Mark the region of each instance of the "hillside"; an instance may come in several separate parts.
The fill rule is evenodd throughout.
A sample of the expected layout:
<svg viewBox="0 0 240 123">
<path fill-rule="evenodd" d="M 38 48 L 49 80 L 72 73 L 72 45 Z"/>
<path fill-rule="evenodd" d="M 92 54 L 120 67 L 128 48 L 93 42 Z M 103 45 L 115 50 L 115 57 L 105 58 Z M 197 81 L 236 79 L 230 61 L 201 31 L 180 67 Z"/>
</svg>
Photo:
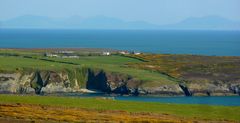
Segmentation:
<svg viewBox="0 0 240 123">
<path fill-rule="evenodd" d="M 59 55 L 59 57 L 53 57 L 45 56 L 46 52 L 56 52 L 55 49 L 0 49 L 0 93 L 31 93 L 42 94 L 62 92 L 82 92 L 86 91 L 85 89 L 104 92 L 106 93 L 134 95 L 143 95 L 147 94 L 154 95 L 170 96 L 177 95 L 195 96 L 204 95 L 208 96 L 215 95 L 240 95 L 240 90 L 239 65 L 240 57 L 228 57 L 206 56 L 184 55 L 155 55 L 151 54 L 133 55 L 123 55 L 117 54 L 117 51 L 113 51 L 111 56 L 105 56 L 101 54 L 102 52 L 98 50 L 96 51 L 92 50 L 86 51 L 82 55 L 82 50 L 74 49 L 73 58 L 69 57 L 71 54 L 64 53 Z M 58 52 L 62 50 L 67 50 L 65 49 L 57 49 Z"/>
</svg>

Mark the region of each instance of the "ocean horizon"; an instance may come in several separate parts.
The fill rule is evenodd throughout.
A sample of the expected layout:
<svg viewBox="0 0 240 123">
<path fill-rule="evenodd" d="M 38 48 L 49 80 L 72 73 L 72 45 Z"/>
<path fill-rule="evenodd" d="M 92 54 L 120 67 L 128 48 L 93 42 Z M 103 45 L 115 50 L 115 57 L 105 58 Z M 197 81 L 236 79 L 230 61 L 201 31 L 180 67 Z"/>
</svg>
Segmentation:
<svg viewBox="0 0 240 123">
<path fill-rule="evenodd" d="M 240 31 L 222 31 L 190 30 L 62 30 L 34 29 L 0 29 L 0 48 L 103 48 L 121 50 L 130 50 L 149 53 L 174 54 L 188 54 L 199 55 L 222 56 L 240 56 Z"/>
</svg>

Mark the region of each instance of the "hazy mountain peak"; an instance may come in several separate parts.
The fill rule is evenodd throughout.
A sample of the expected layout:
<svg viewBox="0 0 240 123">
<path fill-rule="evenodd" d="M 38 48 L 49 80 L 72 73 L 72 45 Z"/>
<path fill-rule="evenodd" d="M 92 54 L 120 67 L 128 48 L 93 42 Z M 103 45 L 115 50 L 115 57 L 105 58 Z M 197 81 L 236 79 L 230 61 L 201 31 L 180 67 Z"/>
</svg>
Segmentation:
<svg viewBox="0 0 240 123">
<path fill-rule="evenodd" d="M 205 16 L 203 17 L 191 17 L 184 20 L 178 23 L 174 24 L 165 25 L 164 27 L 166 28 L 175 29 L 181 29 L 198 30 L 240 30 L 240 22 L 234 21 L 218 16 Z"/>
<path fill-rule="evenodd" d="M 230 20 L 222 17 L 216 16 L 193 17 L 188 18 L 178 23 L 174 24 L 165 25 L 161 26 L 143 21 L 127 21 L 112 17 L 102 16 L 97 16 L 85 18 L 82 17 L 77 15 L 66 18 L 51 18 L 43 16 L 26 15 L 18 17 L 14 18 L 13 18 L 6 21 L 1 21 L 0 26 L 3 28 L 65 28 L 86 29 L 180 29 L 178 30 L 185 29 L 197 30 L 199 29 L 210 30 L 208 29 L 217 30 L 240 30 L 240 22 Z"/>
<path fill-rule="evenodd" d="M 227 23 L 234 22 L 230 20 L 222 17 L 216 16 L 205 16 L 203 17 L 192 17 L 187 19 L 183 21 L 182 20 L 182 24 L 183 22 L 187 23 L 185 22 L 196 23 L 204 23 L 208 24 L 217 23 Z"/>
</svg>

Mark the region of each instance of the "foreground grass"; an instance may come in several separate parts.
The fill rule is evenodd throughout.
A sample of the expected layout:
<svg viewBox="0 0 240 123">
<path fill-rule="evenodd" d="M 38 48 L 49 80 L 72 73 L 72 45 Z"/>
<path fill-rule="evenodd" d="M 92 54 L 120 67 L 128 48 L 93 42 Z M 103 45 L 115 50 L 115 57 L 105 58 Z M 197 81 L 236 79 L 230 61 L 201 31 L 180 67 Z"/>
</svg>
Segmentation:
<svg viewBox="0 0 240 123">
<path fill-rule="evenodd" d="M 0 102 L 0 123 L 19 123 L 17 122 L 24 123 L 30 123 L 34 122 L 41 123 L 51 123 L 62 122 L 66 123 L 67 122 L 72 123 L 76 122 L 77 123 L 100 123 L 102 122 L 107 123 L 111 122 L 112 123 L 120 123 L 124 122 L 135 123 L 141 123 L 145 122 L 150 123 L 179 123 L 182 121 L 186 122 L 185 123 L 189 122 L 189 123 L 194 121 L 195 120 L 187 119 L 183 119 L 179 117 L 164 114 L 160 114 L 138 113 L 131 113 L 124 111 L 115 111 L 107 110 L 103 111 L 87 109 L 80 108 L 62 107 L 51 106 L 43 105 L 21 104 L 1 104 Z"/>
<path fill-rule="evenodd" d="M 197 105 L 193 105 L 187 104 L 189 105 L 181 104 L 170 104 L 143 102 L 120 101 L 91 98 L 83 98 L 63 97 L 41 96 L 31 96 L 9 95 L 5 95 L 1 94 L 0 97 L 0 103 L 4 104 L 9 103 L 35 104 L 54 106 L 73 107 L 89 109 L 104 110 L 118 110 L 137 113 L 138 112 L 155 113 L 164 114 L 168 114 L 180 117 L 189 118 L 193 118 L 211 120 L 225 120 L 236 121 L 240 122 L 240 111 L 239 113 L 240 107 L 238 106 L 219 106 Z"/>
</svg>

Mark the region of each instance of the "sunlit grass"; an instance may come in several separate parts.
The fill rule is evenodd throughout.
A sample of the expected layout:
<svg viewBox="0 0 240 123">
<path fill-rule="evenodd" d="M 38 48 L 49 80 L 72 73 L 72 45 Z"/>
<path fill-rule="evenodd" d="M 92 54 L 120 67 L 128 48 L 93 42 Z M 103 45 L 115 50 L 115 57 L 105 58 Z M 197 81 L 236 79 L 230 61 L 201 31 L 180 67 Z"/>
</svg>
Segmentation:
<svg viewBox="0 0 240 123">
<path fill-rule="evenodd" d="M 25 96 L 17 95 L 0 95 L 0 103 L 14 103 L 33 104 L 37 104 L 54 106 L 73 107 L 101 110 L 120 110 L 130 112 L 142 112 L 161 113 L 174 115 L 182 117 L 191 118 L 195 117 L 198 118 L 202 119 L 219 120 L 229 120 L 240 121 L 240 111 L 239 113 L 240 107 L 238 106 L 214 106 L 204 105 L 182 104 L 172 104 L 148 102 L 140 102 L 122 101 L 108 100 L 92 98 L 84 98 L 66 97 L 62 97 L 40 96 L 31 96 L 23 95 Z"/>
<path fill-rule="evenodd" d="M 101 69 L 107 72 L 112 72 L 130 75 L 131 76 L 137 79 L 144 81 L 148 81 L 145 86 L 154 86 L 159 83 L 164 84 L 168 84 L 175 83 L 175 81 L 171 80 L 169 77 L 159 73 L 147 70 L 129 67 L 128 67 L 127 63 L 139 63 L 143 62 L 136 59 L 122 56 L 82 56 L 78 59 L 74 59 L 52 58 L 43 58 L 45 59 L 54 60 L 52 61 L 45 61 L 40 59 L 41 57 L 35 59 L 29 58 L 18 57 L 10 56 L 0 56 L 0 70 L 15 71 L 29 68 L 30 69 L 49 70 L 53 71 L 54 70 L 58 71 L 65 70 L 67 69 L 72 71 L 76 69 L 77 68 L 84 67 L 97 69 Z M 65 63 L 61 63 L 59 62 L 64 62 L 75 63 L 76 65 L 69 64 Z"/>
</svg>

